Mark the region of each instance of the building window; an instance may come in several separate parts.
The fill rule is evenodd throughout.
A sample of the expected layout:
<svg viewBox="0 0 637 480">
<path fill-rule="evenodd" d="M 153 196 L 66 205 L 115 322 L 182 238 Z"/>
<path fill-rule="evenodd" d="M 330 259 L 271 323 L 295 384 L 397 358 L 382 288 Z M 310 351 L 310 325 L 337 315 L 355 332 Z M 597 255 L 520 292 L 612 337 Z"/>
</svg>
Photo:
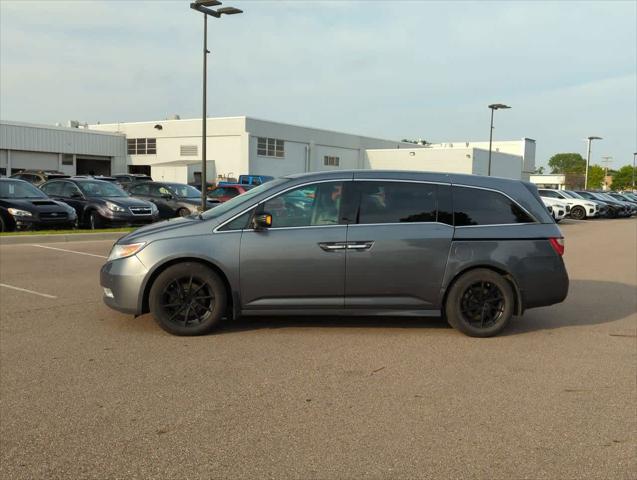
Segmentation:
<svg viewBox="0 0 637 480">
<path fill-rule="evenodd" d="M 198 146 L 196 145 L 181 145 L 180 148 L 180 155 L 183 156 L 197 156 L 198 154 Z"/>
<path fill-rule="evenodd" d="M 62 165 L 73 165 L 73 155 L 71 154 L 63 154 L 62 157 Z"/>
<path fill-rule="evenodd" d="M 257 153 L 259 156 L 263 156 L 280 158 L 284 158 L 284 140 L 276 139 L 272 138 L 258 137 Z"/>
<path fill-rule="evenodd" d="M 333 166 L 338 167 L 340 164 L 340 157 L 336 156 L 324 156 L 324 166 Z"/>
<path fill-rule="evenodd" d="M 127 153 L 130 155 L 135 155 L 156 154 L 156 138 L 138 138 L 136 139 L 127 139 Z"/>
</svg>

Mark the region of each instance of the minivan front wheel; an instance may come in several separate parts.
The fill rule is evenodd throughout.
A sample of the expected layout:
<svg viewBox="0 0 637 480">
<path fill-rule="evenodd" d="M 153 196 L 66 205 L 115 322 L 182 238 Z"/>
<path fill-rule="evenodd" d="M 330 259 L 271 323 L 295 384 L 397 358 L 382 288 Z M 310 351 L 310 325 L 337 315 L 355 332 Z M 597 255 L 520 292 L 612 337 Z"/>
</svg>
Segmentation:
<svg viewBox="0 0 637 480">
<path fill-rule="evenodd" d="M 476 269 L 466 273 L 456 280 L 448 294 L 445 305 L 446 318 L 450 325 L 465 334 L 474 337 L 489 337 L 498 334 L 508 323 L 514 312 L 515 296 L 510 283 L 498 273 L 487 269 Z"/>
<path fill-rule="evenodd" d="M 201 335 L 209 332 L 219 323 L 226 309 L 226 293 L 224 284 L 217 274 L 209 268 L 199 263 L 187 262 L 174 265 L 168 268 L 159 275 L 151 287 L 149 298 L 150 311 L 161 328 L 172 334 L 183 336 Z"/>
</svg>

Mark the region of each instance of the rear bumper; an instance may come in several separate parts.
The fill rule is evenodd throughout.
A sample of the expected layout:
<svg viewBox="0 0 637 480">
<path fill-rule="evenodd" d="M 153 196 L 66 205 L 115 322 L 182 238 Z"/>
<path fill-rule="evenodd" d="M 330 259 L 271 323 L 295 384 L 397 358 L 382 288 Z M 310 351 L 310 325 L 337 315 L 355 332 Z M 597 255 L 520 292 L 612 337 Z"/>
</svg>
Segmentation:
<svg viewBox="0 0 637 480">
<path fill-rule="evenodd" d="M 100 284 L 104 290 L 104 294 L 103 299 L 106 305 L 115 310 L 125 313 L 137 315 L 141 313 L 141 299 L 143 294 L 142 289 L 148 270 L 136 256 L 133 256 L 108 262 L 101 268 L 100 275 Z"/>
</svg>

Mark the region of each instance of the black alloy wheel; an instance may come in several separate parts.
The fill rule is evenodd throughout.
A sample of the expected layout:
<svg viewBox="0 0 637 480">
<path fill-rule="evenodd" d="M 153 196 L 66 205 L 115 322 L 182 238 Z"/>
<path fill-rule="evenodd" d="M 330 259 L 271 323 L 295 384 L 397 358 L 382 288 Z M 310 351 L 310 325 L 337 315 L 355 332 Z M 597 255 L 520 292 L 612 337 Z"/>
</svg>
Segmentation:
<svg viewBox="0 0 637 480">
<path fill-rule="evenodd" d="M 576 220 L 584 220 L 586 217 L 586 212 L 584 208 L 580 206 L 577 206 L 572 208 L 570 214 L 571 218 L 572 218 Z"/>
<path fill-rule="evenodd" d="M 515 295 L 511 283 L 501 275 L 493 270 L 478 268 L 465 273 L 452 283 L 446 299 L 444 312 L 447 320 L 454 328 L 472 337 L 488 337 L 496 335 L 505 327 L 513 315 L 515 306 Z"/>
<path fill-rule="evenodd" d="M 461 313 L 466 321 L 473 326 L 481 328 L 490 327 L 495 325 L 504 312 L 504 297 L 502 292 L 497 285 L 487 281 L 479 281 L 469 286 L 464 292 L 461 298 Z"/>
<path fill-rule="evenodd" d="M 98 229 L 102 228 L 103 224 L 102 220 L 98 212 L 96 211 L 91 211 L 89 215 L 89 228 L 92 230 Z"/>
<path fill-rule="evenodd" d="M 189 215 L 190 215 L 191 212 L 187 209 L 185 208 L 181 208 L 177 211 L 177 215 L 180 217 L 185 217 Z"/>
<path fill-rule="evenodd" d="M 176 335 L 199 335 L 209 332 L 220 320 L 226 308 L 226 293 L 224 284 L 211 269 L 201 264 L 188 262 L 171 266 L 159 275 L 152 285 L 149 300 L 150 309 L 159 325 L 165 330 Z"/>
</svg>

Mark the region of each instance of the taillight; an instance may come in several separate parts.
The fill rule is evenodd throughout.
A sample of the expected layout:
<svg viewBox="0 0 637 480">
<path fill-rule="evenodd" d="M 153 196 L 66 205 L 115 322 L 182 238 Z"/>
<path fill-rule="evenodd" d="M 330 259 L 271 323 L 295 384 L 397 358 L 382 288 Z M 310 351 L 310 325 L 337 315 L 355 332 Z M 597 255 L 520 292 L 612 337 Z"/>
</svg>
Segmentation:
<svg viewBox="0 0 637 480">
<path fill-rule="evenodd" d="M 549 241 L 551 245 L 557 254 L 561 256 L 564 254 L 565 246 L 564 238 L 560 237 L 555 237 L 557 238 L 549 238 Z"/>
</svg>

